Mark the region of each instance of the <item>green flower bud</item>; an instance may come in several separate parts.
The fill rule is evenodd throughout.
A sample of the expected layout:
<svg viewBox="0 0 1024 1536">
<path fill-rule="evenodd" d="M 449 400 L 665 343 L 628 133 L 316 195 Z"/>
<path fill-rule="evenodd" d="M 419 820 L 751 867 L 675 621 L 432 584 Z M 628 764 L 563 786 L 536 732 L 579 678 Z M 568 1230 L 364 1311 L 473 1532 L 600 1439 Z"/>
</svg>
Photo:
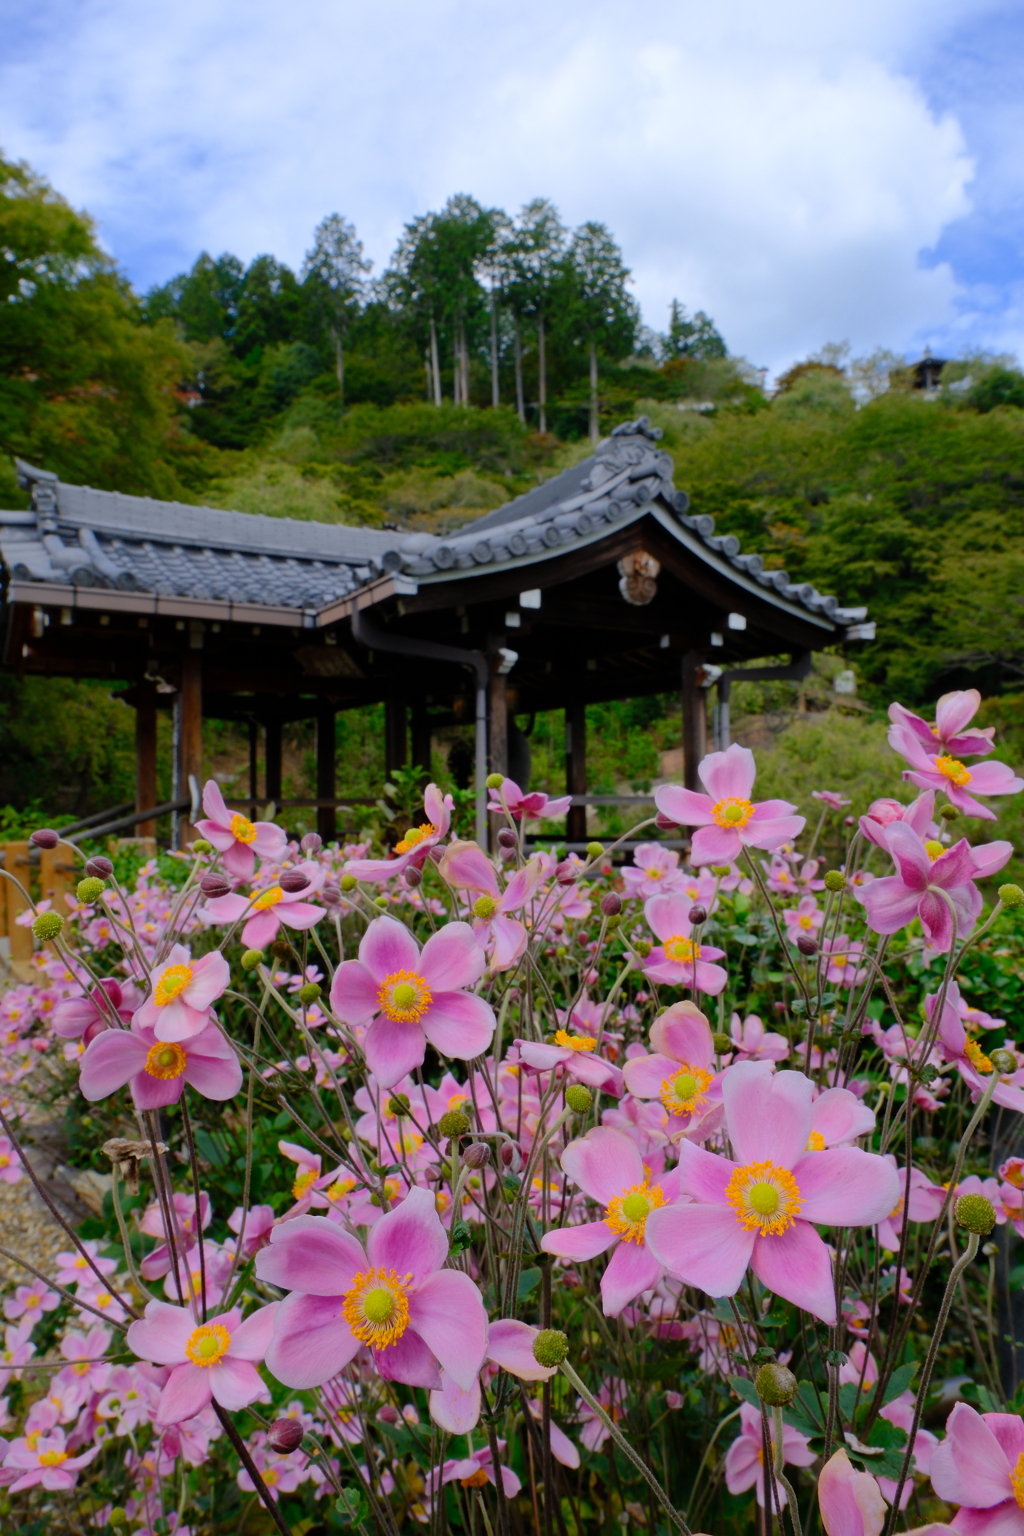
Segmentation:
<svg viewBox="0 0 1024 1536">
<path fill-rule="evenodd" d="M 493 773 L 488 775 L 485 782 L 486 786 L 489 790 L 499 790 L 503 784 L 506 777 L 500 773 Z"/>
<path fill-rule="evenodd" d="M 440 1118 L 437 1127 L 440 1137 L 447 1139 L 454 1139 L 469 1132 L 471 1128 L 471 1123 L 467 1115 L 460 1109 L 446 1111 Z"/>
<path fill-rule="evenodd" d="M 987 1236 L 993 1229 L 996 1223 L 996 1214 L 992 1203 L 981 1194 L 964 1194 L 957 1199 L 954 1206 L 954 1213 L 957 1223 L 966 1230 L 980 1236 Z"/>
<path fill-rule="evenodd" d="M 192 845 L 194 854 L 207 854 L 213 852 L 213 846 L 207 839 L 199 838 Z"/>
<path fill-rule="evenodd" d="M 824 879 L 824 883 L 827 890 L 835 893 L 842 892 L 846 886 L 846 878 L 842 871 L 836 870 L 831 870 L 826 872 Z"/>
<path fill-rule="evenodd" d="M 727 877 L 730 873 L 730 865 L 711 865 L 710 870 L 711 874 L 719 879 Z"/>
<path fill-rule="evenodd" d="M 556 1329 L 545 1329 L 538 1332 L 533 1342 L 533 1355 L 538 1364 L 546 1368 L 555 1368 L 568 1357 L 568 1339 L 564 1332 Z"/>
<path fill-rule="evenodd" d="M 310 982 L 303 985 L 299 990 L 297 994 L 300 1002 L 304 1005 L 308 1006 L 316 1002 L 322 995 L 322 989 L 318 984 Z"/>
<path fill-rule="evenodd" d="M 251 971 L 257 968 L 263 960 L 263 952 L 258 949 L 248 949 L 241 955 L 241 965 L 244 970 Z"/>
<path fill-rule="evenodd" d="M 565 1093 L 565 1103 L 575 1114 L 582 1115 L 589 1111 L 593 1102 L 593 1096 L 590 1090 L 581 1083 L 575 1083 L 568 1086 Z"/>
<path fill-rule="evenodd" d="M 998 1048 L 989 1052 L 989 1058 L 995 1071 L 1001 1076 L 1007 1076 L 1015 1073 L 1018 1069 L 1018 1059 L 1014 1052 L 1004 1048 Z"/>
<path fill-rule="evenodd" d="M 85 904 L 93 904 L 106 888 L 106 882 L 96 877 L 85 877 L 77 885 L 76 894 L 79 901 Z"/>
<path fill-rule="evenodd" d="M 792 1402 L 796 1395 L 798 1387 L 797 1377 L 788 1368 L 775 1362 L 762 1365 L 754 1379 L 755 1388 L 761 1400 L 771 1406 L 785 1406 Z"/>
<path fill-rule="evenodd" d="M 386 910 L 390 904 L 389 898 L 385 895 L 381 895 L 374 899 L 373 905 L 380 910 Z"/>
<path fill-rule="evenodd" d="M 611 933 L 621 926 L 622 918 L 620 914 L 615 914 L 605 919 L 607 931 Z"/>
<path fill-rule="evenodd" d="M 939 813 L 942 820 L 950 823 L 958 819 L 960 812 L 953 804 L 944 804 Z"/>
<path fill-rule="evenodd" d="M 734 1043 L 729 1035 L 724 1032 L 715 1032 L 712 1037 L 714 1050 L 717 1055 L 721 1055 L 732 1051 Z"/>
<path fill-rule="evenodd" d="M 639 940 L 634 943 L 633 948 L 638 957 L 645 958 L 649 956 L 653 947 L 649 941 L 643 940 Z"/>
<path fill-rule="evenodd" d="M 1004 907 L 1011 910 L 1020 909 L 1024 904 L 1024 891 L 1016 884 L 1008 883 L 998 888 L 998 896 Z"/>
<path fill-rule="evenodd" d="M 47 942 L 56 938 L 62 931 L 64 924 L 62 915 L 54 911 L 48 911 L 37 915 L 32 924 L 32 929 L 35 936 L 40 942 Z"/>
<path fill-rule="evenodd" d="M 108 1524 L 115 1529 L 127 1523 L 128 1517 L 126 1511 L 123 1507 L 117 1506 L 110 1510 L 108 1517 Z"/>
<path fill-rule="evenodd" d="M 604 846 L 600 842 L 592 841 L 586 845 L 586 852 L 588 859 L 593 860 L 599 858 L 604 852 Z"/>
<path fill-rule="evenodd" d="M 410 1108 L 410 1101 L 408 1095 L 404 1094 L 398 1094 L 389 1098 L 387 1102 L 387 1109 L 389 1113 L 397 1117 L 408 1115 Z"/>
<path fill-rule="evenodd" d="M 339 882 L 342 892 L 349 892 L 356 888 L 357 882 L 356 878 L 350 874 L 343 874 Z"/>
</svg>

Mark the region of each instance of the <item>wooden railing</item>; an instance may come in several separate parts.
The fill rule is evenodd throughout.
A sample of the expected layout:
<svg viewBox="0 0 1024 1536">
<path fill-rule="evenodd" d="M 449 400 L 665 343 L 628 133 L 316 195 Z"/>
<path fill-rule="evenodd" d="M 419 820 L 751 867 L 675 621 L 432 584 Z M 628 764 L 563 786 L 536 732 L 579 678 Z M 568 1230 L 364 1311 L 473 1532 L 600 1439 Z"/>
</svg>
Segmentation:
<svg viewBox="0 0 1024 1536">
<path fill-rule="evenodd" d="M 60 845 L 53 849 L 37 850 L 26 841 L 0 845 L 0 856 L 3 866 L 36 901 L 49 899 L 53 909 L 66 916 L 70 910 L 66 899 L 68 890 L 76 884 L 82 872 L 69 849 Z M 35 945 L 31 927 L 17 922 L 17 917 L 28 909 L 28 904 L 13 880 L 3 879 L 0 895 L 0 938 L 7 938 L 7 956 L 13 968 L 31 960 Z"/>
</svg>

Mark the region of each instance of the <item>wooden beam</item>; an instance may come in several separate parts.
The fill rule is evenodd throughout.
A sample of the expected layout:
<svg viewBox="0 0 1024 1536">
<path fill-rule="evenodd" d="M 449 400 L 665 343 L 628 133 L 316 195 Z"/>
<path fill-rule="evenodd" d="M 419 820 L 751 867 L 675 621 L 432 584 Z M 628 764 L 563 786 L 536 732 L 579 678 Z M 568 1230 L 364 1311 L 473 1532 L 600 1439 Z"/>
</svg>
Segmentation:
<svg viewBox="0 0 1024 1536">
<path fill-rule="evenodd" d="M 585 704 L 581 698 L 576 698 L 565 708 L 566 782 L 566 791 L 572 795 L 585 795 L 587 788 L 586 757 L 586 721 Z M 568 842 L 583 842 L 586 838 L 586 807 L 582 805 L 572 805 L 567 813 L 566 836 Z"/>
<path fill-rule="evenodd" d="M 156 806 L 159 802 L 157 779 L 157 731 L 156 688 L 154 683 L 144 678 L 137 684 L 135 705 L 136 711 L 135 733 L 136 749 L 136 769 L 135 808 L 137 812 Z M 157 833 L 154 819 L 139 824 L 137 831 L 138 837 L 154 837 Z"/>
<path fill-rule="evenodd" d="M 689 789 L 699 792 L 701 788 L 697 770 L 700 762 L 707 753 L 707 702 L 706 691 L 702 685 L 704 659 L 697 651 L 688 651 L 682 659 L 682 740 L 684 785 Z"/>
<path fill-rule="evenodd" d="M 183 795 L 190 793 L 190 780 L 194 778 L 202 790 L 202 650 L 190 649 L 182 654 L 180 695 L 181 706 L 178 749 L 179 755 L 179 780 Z M 198 834 L 183 814 L 179 826 L 179 846 L 183 847 Z"/>
<path fill-rule="evenodd" d="M 324 701 L 319 708 L 316 721 L 316 792 L 318 799 L 329 799 L 335 795 L 336 760 L 335 710 L 331 703 Z M 332 842 L 336 836 L 336 814 L 333 806 L 321 805 L 317 809 L 317 831 L 325 844 Z"/>
</svg>

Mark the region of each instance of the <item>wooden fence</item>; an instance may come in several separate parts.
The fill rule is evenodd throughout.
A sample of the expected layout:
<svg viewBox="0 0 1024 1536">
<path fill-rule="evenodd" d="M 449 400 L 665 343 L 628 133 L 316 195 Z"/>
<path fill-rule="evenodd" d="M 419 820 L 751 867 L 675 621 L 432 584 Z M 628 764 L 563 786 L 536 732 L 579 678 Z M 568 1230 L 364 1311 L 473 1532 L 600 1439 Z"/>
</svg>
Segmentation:
<svg viewBox="0 0 1024 1536">
<path fill-rule="evenodd" d="M 69 848 L 61 846 L 51 850 L 35 850 L 27 841 L 0 845 L 0 860 L 3 866 L 31 895 L 34 901 L 49 899 L 54 910 L 68 916 L 67 890 L 77 884 L 81 872 Z M 31 927 L 17 922 L 18 916 L 27 910 L 28 904 L 13 881 L 4 878 L 0 895 L 0 937 L 4 942 L 0 948 L 15 975 L 23 975 L 23 968 L 31 959 L 35 946 Z"/>
</svg>

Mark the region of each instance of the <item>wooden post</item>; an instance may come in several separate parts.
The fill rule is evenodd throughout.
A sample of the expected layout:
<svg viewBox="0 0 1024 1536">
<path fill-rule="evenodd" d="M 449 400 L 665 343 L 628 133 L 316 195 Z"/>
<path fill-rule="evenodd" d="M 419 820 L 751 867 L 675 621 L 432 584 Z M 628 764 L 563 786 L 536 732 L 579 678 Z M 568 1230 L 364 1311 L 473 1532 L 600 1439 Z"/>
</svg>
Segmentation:
<svg viewBox="0 0 1024 1536">
<path fill-rule="evenodd" d="M 585 795 L 587 788 L 586 759 L 586 726 L 585 703 L 578 701 L 567 705 L 565 712 L 566 777 L 566 792 L 573 795 Z M 586 842 L 586 805 L 572 805 L 567 813 L 566 834 L 568 842 Z"/>
<path fill-rule="evenodd" d="M 431 753 L 432 737 L 431 720 L 422 706 L 412 710 L 412 757 L 413 765 L 420 770 L 425 782 L 429 780 L 431 773 Z"/>
<path fill-rule="evenodd" d="M 29 904 L 11 880 L 4 880 L 6 891 L 7 929 L 9 941 L 9 956 L 12 964 L 24 964 L 31 960 L 34 948 L 31 928 L 16 924 L 17 916 L 27 910 Z M 5 848 L 5 869 L 19 881 L 26 891 L 30 891 L 30 870 L 29 843 L 8 843 Z"/>
<path fill-rule="evenodd" d="M 318 703 L 316 722 L 316 795 L 318 799 L 333 799 L 336 793 L 335 780 L 336 737 L 335 730 L 335 709 L 333 703 L 325 699 Z M 317 806 L 317 830 L 325 845 L 336 839 L 336 811 L 334 806 Z"/>
<path fill-rule="evenodd" d="M 248 736 L 249 758 L 248 771 L 249 787 L 249 800 L 248 813 L 250 819 L 255 820 L 257 813 L 258 783 L 258 723 L 255 718 L 251 718 L 248 723 Z"/>
<path fill-rule="evenodd" d="M 190 793 L 190 781 L 193 777 L 202 790 L 202 657 L 200 649 L 189 649 L 182 654 L 180 699 L 181 707 L 179 743 L 179 779 L 182 797 Z M 198 835 L 184 811 L 179 822 L 179 847 L 183 848 Z"/>
<path fill-rule="evenodd" d="M 279 806 L 282 796 L 282 725 L 280 717 L 276 711 L 268 715 L 265 724 L 265 775 L 264 790 L 266 802 Z"/>
<path fill-rule="evenodd" d="M 75 883 L 78 867 L 69 848 L 62 844 L 55 848 L 42 850 L 40 857 L 40 892 L 42 897 L 51 899 L 53 910 L 66 917 L 70 911 L 66 897 L 67 888 Z"/>
<path fill-rule="evenodd" d="M 157 732 L 156 687 L 150 680 L 143 678 L 138 683 L 136 695 L 136 780 L 135 808 L 138 813 L 158 804 L 157 774 Z M 157 823 L 152 819 L 138 824 L 136 832 L 137 837 L 155 837 Z"/>
<path fill-rule="evenodd" d="M 508 776 L 508 704 L 506 675 L 498 671 L 502 658 L 499 652 L 491 655 L 488 700 L 487 742 L 489 772 Z M 508 824 L 505 815 L 499 812 L 491 812 L 489 818 L 489 832 L 491 851 L 497 852 L 497 832 Z"/>
<path fill-rule="evenodd" d="M 405 767 L 407 758 L 407 708 L 405 699 L 398 694 L 390 694 L 385 703 L 385 774 L 389 780 L 398 769 Z"/>
<path fill-rule="evenodd" d="M 697 770 L 700 762 L 707 753 L 707 705 L 706 690 L 702 687 L 704 659 L 697 651 L 689 651 L 683 656 L 681 686 L 682 718 L 683 777 L 685 787 L 699 792 L 701 788 Z"/>
</svg>

